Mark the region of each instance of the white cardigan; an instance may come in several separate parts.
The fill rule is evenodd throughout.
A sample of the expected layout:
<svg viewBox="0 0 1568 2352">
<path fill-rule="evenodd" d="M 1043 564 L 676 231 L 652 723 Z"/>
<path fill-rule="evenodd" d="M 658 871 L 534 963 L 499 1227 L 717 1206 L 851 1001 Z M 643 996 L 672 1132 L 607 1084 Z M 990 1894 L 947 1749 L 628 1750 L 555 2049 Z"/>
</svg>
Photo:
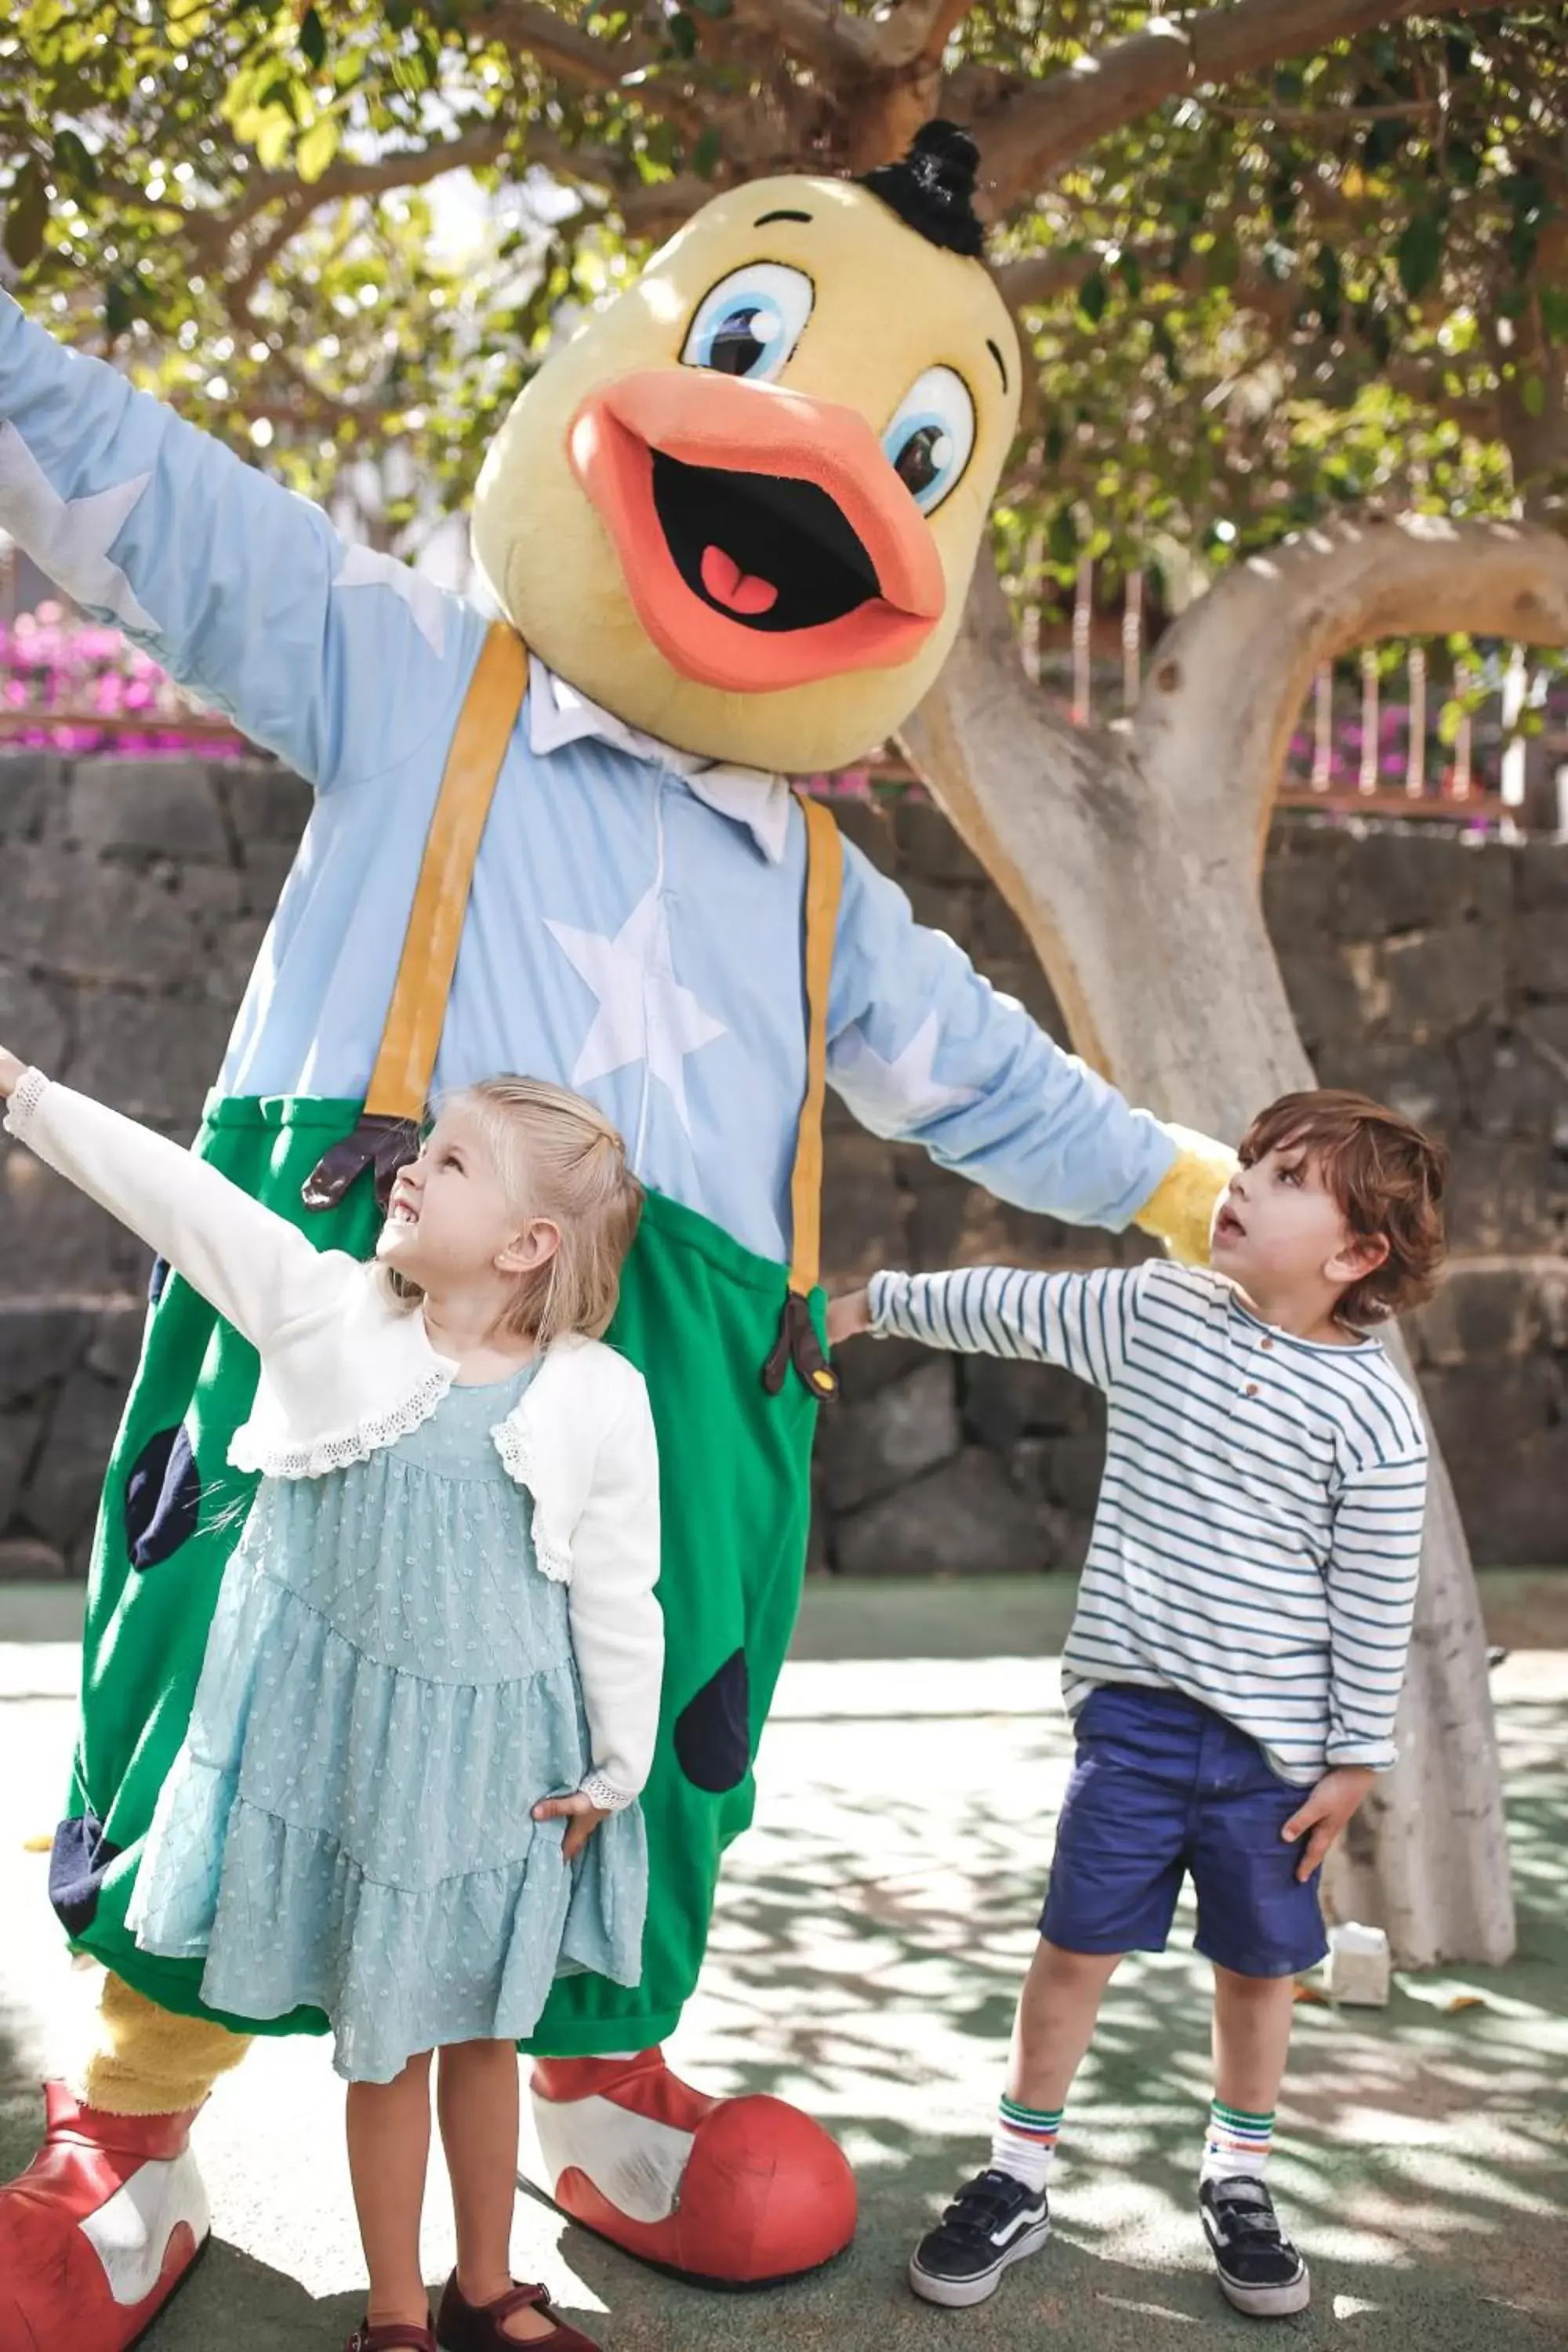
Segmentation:
<svg viewBox="0 0 1568 2352">
<path fill-rule="evenodd" d="M 29 1068 L 12 1095 L 5 1128 L 140 1236 L 253 1344 L 262 1360 L 253 1413 L 229 1446 L 233 1466 L 279 1478 L 310 1478 L 367 1458 L 430 1417 L 452 1383 L 457 1366 L 432 1348 L 420 1311 L 396 1303 L 373 1267 L 339 1250 L 318 1251 L 304 1234 L 191 1153 Z M 594 1766 L 582 1785 L 598 1805 L 616 1810 L 641 1791 L 650 1767 L 658 1723 L 663 1657 L 663 1619 L 654 1594 L 659 1566 L 658 1465 L 653 1422 L 642 1374 L 605 1343 L 573 1334 L 555 1340 L 516 1407 L 491 1433 L 505 1469 L 533 1497 L 532 1535 L 540 1569 L 568 1586 L 571 1634 L 584 1693 Z"/>
</svg>

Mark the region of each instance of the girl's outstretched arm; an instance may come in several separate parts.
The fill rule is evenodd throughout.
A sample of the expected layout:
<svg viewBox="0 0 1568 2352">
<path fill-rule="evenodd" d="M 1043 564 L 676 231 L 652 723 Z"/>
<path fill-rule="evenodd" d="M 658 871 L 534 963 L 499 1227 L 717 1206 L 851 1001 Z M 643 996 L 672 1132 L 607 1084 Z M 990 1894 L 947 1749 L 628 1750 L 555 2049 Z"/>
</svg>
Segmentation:
<svg viewBox="0 0 1568 2352">
<path fill-rule="evenodd" d="M 5 1129 L 145 1242 L 261 1351 L 282 1326 L 322 1300 L 324 1258 L 302 1234 L 194 1155 L 120 1114 L 47 1078 L 0 1046 L 0 1097 L 6 1100 Z"/>
</svg>

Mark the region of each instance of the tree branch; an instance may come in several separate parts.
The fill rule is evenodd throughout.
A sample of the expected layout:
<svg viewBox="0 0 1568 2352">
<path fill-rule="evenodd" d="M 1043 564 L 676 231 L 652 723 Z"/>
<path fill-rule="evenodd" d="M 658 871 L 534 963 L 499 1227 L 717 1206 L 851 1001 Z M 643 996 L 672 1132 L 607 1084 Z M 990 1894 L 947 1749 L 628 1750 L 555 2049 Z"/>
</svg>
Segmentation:
<svg viewBox="0 0 1568 2352">
<path fill-rule="evenodd" d="M 734 0 L 730 17 L 737 26 L 760 33 L 833 83 L 845 76 L 855 79 L 876 72 L 884 62 L 879 53 L 886 28 L 874 24 L 870 18 L 848 15 L 833 0 Z"/>
<path fill-rule="evenodd" d="M 241 229 L 274 203 L 306 201 L 312 211 L 326 203 L 351 196 L 373 196 L 426 184 L 452 171 L 478 169 L 498 161 L 517 140 L 515 126 L 491 120 L 455 137 L 418 148 L 389 150 L 372 161 L 340 155 L 313 184 L 303 184 L 292 171 L 256 172 L 248 176 L 242 194 L 226 209 L 179 208 L 184 233 L 202 250 L 220 257 Z"/>
<path fill-rule="evenodd" d="M 1226 775 L 1213 778 L 1216 822 L 1226 804 L 1235 812 L 1237 783 L 1247 795 L 1258 856 L 1290 734 L 1318 668 L 1354 647 L 1384 640 L 1464 633 L 1530 644 L 1568 646 L 1568 542 L 1547 526 L 1371 514 L 1312 530 L 1231 567 L 1160 640 L 1133 730 L 1135 757 L 1169 773 L 1214 762 L 1212 709 L 1217 696 L 1227 707 Z"/>
<path fill-rule="evenodd" d="M 628 79 L 658 61 L 654 50 L 638 41 L 598 39 L 533 0 L 485 0 L 485 5 L 463 10 L 475 31 L 512 51 L 525 52 L 551 72 L 583 88 L 606 92 L 619 89 Z"/>
<path fill-rule="evenodd" d="M 1178 19 L 1153 19 L 1145 29 L 1076 61 L 1071 68 L 1014 95 L 1005 91 L 973 121 L 998 209 L 1006 209 L 1033 193 L 1046 176 L 1110 132 L 1147 113 L 1169 98 L 1212 84 L 1222 86 L 1286 58 L 1301 55 L 1414 13 L 1421 0 L 1236 0 L 1236 5 L 1210 6 Z M 1458 0 L 1450 15 L 1482 13 L 1485 0 Z"/>
<path fill-rule="evenodd" d="M 940 63 L 950 38 L 971 11 L 975 0 L 902 0 L 902 5 L 873 26 L 878 64 L 883 70 L 899 73 L 922 63 Z"/>
</svg>

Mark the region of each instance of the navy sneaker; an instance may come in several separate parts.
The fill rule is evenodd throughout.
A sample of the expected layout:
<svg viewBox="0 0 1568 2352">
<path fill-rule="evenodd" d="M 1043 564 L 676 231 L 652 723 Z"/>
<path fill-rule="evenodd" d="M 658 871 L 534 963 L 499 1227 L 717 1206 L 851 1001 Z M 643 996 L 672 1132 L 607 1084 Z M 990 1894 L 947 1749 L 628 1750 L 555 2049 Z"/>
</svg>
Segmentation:
<svg viewBox="0 0 1568 2352">
<path fill-rule="evenodd" d="M 1043 2247 L 1049 2234 L 1047 2195 L 1004 2173 L 987 2168 L 966 2184 L 943 2213 L 941 2222 L 922 2238 L 910 2260 L 908 2275 L 912 2290 L 924 2300 L 948 2307 L 964 2307 L 983 2302 L 994 2292 L 1005 2269 Z"/>
<path fill-rule="evenodd" d="M 1268 2317 L 1292 2315 L 1306 2309 L 1311 2294 L 1308 2265 L 1280 2228 L 1268 2189 L 1258 2179 L 1238 2177 L 1200 2183 L 1200 2211 L 1222 2293 L 1234 2307 L 1251 2315 Z"/>
</svg>

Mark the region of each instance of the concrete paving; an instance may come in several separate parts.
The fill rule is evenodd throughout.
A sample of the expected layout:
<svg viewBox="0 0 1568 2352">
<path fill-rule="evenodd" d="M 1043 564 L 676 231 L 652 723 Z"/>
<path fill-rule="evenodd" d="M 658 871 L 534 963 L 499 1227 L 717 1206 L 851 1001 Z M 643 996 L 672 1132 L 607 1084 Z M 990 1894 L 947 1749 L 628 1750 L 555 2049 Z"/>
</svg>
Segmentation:
<svg viewBox="0 0 1568 2352">
<path fill-rule="evenodd" d="M 1207 2088 L 1205 1983 L 1184 1911 L 1170 1954 L 1131 1961 L 1114 1987 L 1069 2117 L 1053 2198 L 1059 2235 L 980 2311 L 944 2315 L 913 2301 L 902 2281 L 910 2240 L 981 2154 L 1068 1759 L 1051 1661 L 1069 1592 L 1015 1586 L 813 1591 L 762 1759 L 759 1824 L 731 1858 L 707 1975 L 671 2053 L 705 2086 L 774 2091 L 822 2116 L 841 2137 L 861 2180 L 863 2225 L 852 2253 L 818 2279 L 763 2297 L 709 2296 L 652 2277 L 524 2195 L 518 2202 L 513 2260 L 612 2352 L 803 2352 L 1033 2347 L 1057 2337 L 1085 2352 L 1170 2352 L 1258 2338 L 1259 2326 L 1227 2312 L 1209 2279 L 1191 2200 Z M 1314 2269 L 1313 2309 L 1283 2327 L 1293 2344 L 1366 2352 L 1535 2352 L 1568 2339 L 1568 1646 L 1514 1653 L 1496 1676 L 1522 1910 L 1521 1958 L 1510 1969 L 1405 1980 L 1386 2013 L 1302 2005 L 1273 2183 Z M 341 2093 L 320 2042 L 267 2043 L 215 2099 L 199 2137 L 216 2220 L 212 2252 L 147 2341 L 148 2352 L 326 2352 L 358 2319 L 362 2273 L 341 2138 Z M 0 2175 L 18 2168 L 36 2142 L 38 2075 L 68 2064 L 97 1984 L 66 1961 L 45 1898 L 46 1860 L 26 1844 L 50 1829 L 73 1730 L 75 1601 L 59 1593 L 0 1599 Z M 438 2283 L 451 2259 L 450 2212 L 433 2172 L 426 2268 Z M 1512 1595 L 1514 1636 L 1538 1620 Z"/>
</svg>

